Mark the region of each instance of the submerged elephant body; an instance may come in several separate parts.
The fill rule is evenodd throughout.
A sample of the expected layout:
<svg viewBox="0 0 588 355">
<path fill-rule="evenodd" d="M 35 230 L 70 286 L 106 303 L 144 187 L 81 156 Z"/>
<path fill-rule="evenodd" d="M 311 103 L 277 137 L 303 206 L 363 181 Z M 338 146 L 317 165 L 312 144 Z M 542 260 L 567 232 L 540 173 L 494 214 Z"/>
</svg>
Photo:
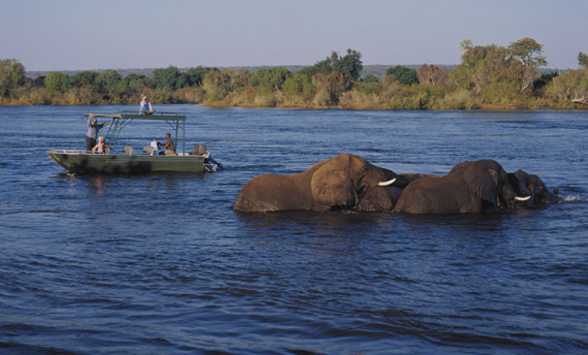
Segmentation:
<svg viewBox="0 0 588 355">
<path fill-rule="evenodd" d="M 404 212 L 416 214 L 447 214 L 470 213 L 480 213 L 501 208 L 514 207 L 515 201 L 527 198 L 518 196 L 515 190 L 509 181 L 507 172 L 495 161 L 491 160 L 479 160 L 481 161 L 466 162 L 458 164 L 446 175 L 438 179 L 420 179 L 407 186 L 398 201 L 394 210 L 398 212 Z"/>
<path fill-rule="evenodd" d="M 367 188 L 384 185 L 397 176 L 390 170 L 373 165 L 363 158 L 355 155 L 346 153 L 318 163 L 307 170 L 298 174 L 290 175 L 281 175 L 269 174 L 257 176 L 248 182 L 241 190 L 234 205 L 235 210 L 245 212 L 263 212 L 293 210 L 302 210 L 323 212 L 335 209 L 351 209 L 356 205 L 362 192 Z"/>
<path fill-rule="evenodd" d="M 241 190 L 234 205 L 235 211 L 250 212 L 265 212 L 295 210 L 316 211 L 321 212 L 347 209 L 362 212 L 381 212 L 390 211 L 417 214 L 448 214 L 492 212 L 501 209 L 511 209 L 523 206 L 546 204 L 557 202 L 557 196 L 548 192 L 545 185 L 538 176 L 519 171 L 509 174 L 494 160 L 482 160 L 461 163 L 452 168 L 448 174 L 442 177 L 430 174 L 397 174 L 390 170 L 375 166 L 362 157 L 346 153 L 318 163 L 303 172 L 292 175 L 267 174 L 258 176 L 250 180 Z"/>
</svg>

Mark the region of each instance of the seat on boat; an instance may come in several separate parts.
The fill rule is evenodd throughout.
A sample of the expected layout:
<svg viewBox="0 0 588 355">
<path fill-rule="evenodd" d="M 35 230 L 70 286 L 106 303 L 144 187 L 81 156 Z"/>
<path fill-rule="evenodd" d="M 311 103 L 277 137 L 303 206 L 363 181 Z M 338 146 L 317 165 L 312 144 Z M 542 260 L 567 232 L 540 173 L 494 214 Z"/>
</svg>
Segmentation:
<svg viewBox="0 0 588 355">
<path fill-rule="evenodd" d="M 207 149 L 206 145 L 201 145 L 195 144 L 193 148 L 189 153 L 189 155 L 202 155 L 206 154 Z"/>
<path fill-rule="evenodd" d="M 131 155 L 133 150 L 134 149 L 130 146 L 124 146 L 123 149 L 123 151 L 129 155 Z"/>
</svg>

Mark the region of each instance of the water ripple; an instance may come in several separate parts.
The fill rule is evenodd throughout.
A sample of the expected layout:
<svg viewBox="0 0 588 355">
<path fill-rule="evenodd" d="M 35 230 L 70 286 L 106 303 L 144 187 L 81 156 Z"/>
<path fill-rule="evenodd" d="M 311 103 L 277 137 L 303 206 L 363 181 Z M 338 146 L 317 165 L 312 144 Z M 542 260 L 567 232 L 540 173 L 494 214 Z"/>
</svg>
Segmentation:
<svg viewBox="0 0 588 355">
<path fill-rule="evenodd" d="M 529 112 L 359 112 L 336 110 L 260 110 L 235 108 L 215 110 L 194 105 L 170 106 L 169 111 L 184 111 L 189 115 L 188 141 L 207 145 L 226 168 L 217 174 L 79 177 L 66 176 L 44 153 L 57 143 L 71 149 L 83 147 L 83 116 L 89 108 L 31 107 L 0 107 L 3 136 L 21 138 L 17 152 L 0 146 L 0 195 L 0 249 L 0 353 L 47 354 L 445 354 L 582 354 L 588 346 L 585 316 L 588 311 L 588 203 L 584 177 L 588 176 L 584 140 L 588 125 L 587 113 Z M 548 207 L 487 216 L 410 216 L 392 213 L 272 213 L 255 215 L 235 213 L 231 207 L 241 187 L 251 178 L 262 173 L 293 174 L 341 152 L 352 152 L 399 173 L 417 172 L 443 174 L 460 161 L 493 157 L 509 171 L 520 169 L 540 175 L 549 186 L 559 187 L 563 203 Z M 158 129 L 149 125 L 131 132 L 132 144 L 139 145 Z M 39 116 L 34 127 L 21 118 L 23 108 L 28 117 Z M 128 107 L 102 107 L 105 111 Z"/>
</svg>

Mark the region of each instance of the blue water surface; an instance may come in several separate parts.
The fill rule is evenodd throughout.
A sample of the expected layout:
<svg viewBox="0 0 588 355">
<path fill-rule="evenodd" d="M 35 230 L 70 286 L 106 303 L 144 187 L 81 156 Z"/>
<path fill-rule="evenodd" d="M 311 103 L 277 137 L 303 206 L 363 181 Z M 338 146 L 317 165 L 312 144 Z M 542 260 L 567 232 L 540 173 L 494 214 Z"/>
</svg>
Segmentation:
<svg viewBox="0 0 588 355">
<path fill-rule="evenodd" d="M 187 147 L 203 143 L 226 168 L 212 175 L 164 174 L 140 176 L 69 176 L 45 155 L 48 149 L 83 149 L 85 145 L 85 113 L 111 113 L 136 107 L 114 106 L 84 107 L 0 107 L 0 251 L 0 353 L 13 354 L 584 354 L 588 346 L 588 215 L 587 112 L 424 112 L 207 108 L 194 105 L 156 106 L 161 111 L 183 111 L 187 116 Z M 539 175 L 550 188 L 558 187 L 564 202 L 546 208 L 490 215 L 418 216 L 390 213 L 297 213 L 239 214 L 231 208 L 243 184 L 262 173 L 290 174 L 300 172 L 317 162 L 345 152 L 361 155 L 376 165 L 401 173 L 446 173 L 458 162 L 494 158 L 509 172 L 519 169 Z M 129 144 L 139 151 L 154 135 L 162 141 L 169 127 L 150 124 L 128 126 L 121 137 L 120 146 Z"/>
</svg>

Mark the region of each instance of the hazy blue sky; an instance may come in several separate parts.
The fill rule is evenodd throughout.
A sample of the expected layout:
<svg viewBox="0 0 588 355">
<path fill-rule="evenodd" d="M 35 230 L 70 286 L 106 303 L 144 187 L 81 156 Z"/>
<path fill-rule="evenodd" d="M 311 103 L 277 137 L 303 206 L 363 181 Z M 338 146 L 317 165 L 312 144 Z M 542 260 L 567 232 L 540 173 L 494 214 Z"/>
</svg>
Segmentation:
<svg viewBox="0 0 588 355">
<path fill-rule="evenodd" d="M 209 0 L 140 0 L 0 0 L 0 59 L 17 59 L 29 70 L 78 70 L 130 68 L 162 68 L 173 65 L 179 68 L 202 66 L 248 66 L 311 65 L 337 51 L 343 56 L 348 48 L 361 52 L 363 64 L 459 64 L 461 55 L 460 42 L 467 38 L 477 45 L 506 45 L 528 36 L 542 44 L 549 68 L 578 68 L 578 52 L 588 53 L 588 0 L 387 0 Z"/>
</svg>

